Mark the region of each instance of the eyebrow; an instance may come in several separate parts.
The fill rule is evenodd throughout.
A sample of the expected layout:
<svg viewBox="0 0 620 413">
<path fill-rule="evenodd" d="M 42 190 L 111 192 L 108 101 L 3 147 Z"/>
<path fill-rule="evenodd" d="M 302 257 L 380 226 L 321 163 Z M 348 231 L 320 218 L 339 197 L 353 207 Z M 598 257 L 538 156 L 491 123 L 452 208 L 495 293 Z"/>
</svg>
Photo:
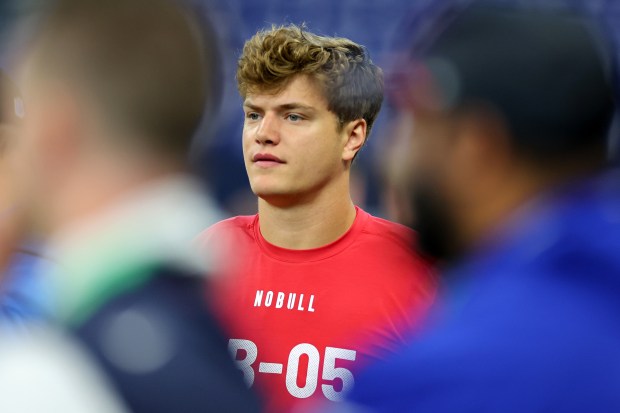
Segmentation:
<svg viewBox="0 0 620 413">
<path fill-rule="evenodd" d="M 303 110 L 313 112 L 316 110 L 314 107 L 306 105 L 296 102 L 292 102 L 277 106 L 278 111 L 289 110 Z M 243 106 L 249 109 L 259 111 L 264 109 L 252 103 L 247 101 L 243 102 Z"/>
</svg>

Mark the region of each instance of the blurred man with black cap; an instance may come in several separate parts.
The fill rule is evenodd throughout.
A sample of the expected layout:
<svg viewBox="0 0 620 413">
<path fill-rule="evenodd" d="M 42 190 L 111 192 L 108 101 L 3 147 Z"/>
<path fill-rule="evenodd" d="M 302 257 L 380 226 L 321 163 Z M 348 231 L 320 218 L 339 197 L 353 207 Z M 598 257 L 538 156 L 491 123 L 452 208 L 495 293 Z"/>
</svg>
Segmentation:
<svg viewBox="0 0 620 413">
<path fill-rule="evenodd" d="M 445 291 L 424 331 L 388 363 L 371 368 L 361 375 L 350 397 L 351 411 L 376 412 L 620 412 L 620 193 L 620 174 L 607 166 L 607 139 L 614 108 L 602 37 L 577 18 L 563 15 L 476 7 L 467 10 L 441 34 L 423 56 L 416 55 L 402 80 L 400 101 L 404 113 L 413 117 L 415 129 L 409 140 L 412 201 L 422 246 L 445 263 Z"/>
</svg>

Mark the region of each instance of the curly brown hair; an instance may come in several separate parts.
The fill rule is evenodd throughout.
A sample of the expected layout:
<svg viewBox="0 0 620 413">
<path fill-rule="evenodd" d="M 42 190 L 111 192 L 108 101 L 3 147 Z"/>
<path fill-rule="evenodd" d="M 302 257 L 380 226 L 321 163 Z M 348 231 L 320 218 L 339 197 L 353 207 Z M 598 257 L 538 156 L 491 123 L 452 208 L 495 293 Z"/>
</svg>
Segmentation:
<svg viewBox="0 0 620 413">
<path fill-rule="evenodd" d="M 307 75 L 316 80 L 323 88 L 323 92 L 328 104 L 328 109 L 336 115 L 341 125 L 357 119 L 365 119 L 368 135 L 383 102 L 383 71 L 372 62 L 366 49 L 362 46 L 346 38 L 320 36 L 307 31 L 304 26 L 290 25 L 287 26 L 274 26 L 269 30 L 260 31 L 245 43 L 242 54 L 238 62 L 237 75 L 238 90 L 244 99 L 250 94 L 261 92 L 276 93 L 284 88 L 292 78 L 298 75 Z"/>
</svg>

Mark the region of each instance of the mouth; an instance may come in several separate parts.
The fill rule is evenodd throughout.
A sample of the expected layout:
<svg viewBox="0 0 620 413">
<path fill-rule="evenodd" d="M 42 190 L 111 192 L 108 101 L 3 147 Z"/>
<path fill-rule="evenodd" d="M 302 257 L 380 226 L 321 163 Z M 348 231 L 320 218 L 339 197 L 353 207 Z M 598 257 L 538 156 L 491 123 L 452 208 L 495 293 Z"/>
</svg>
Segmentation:
<svg viewBox="0 0 620 413">
<path fill-rule="evenodd" d="M 252 160 L 255 165 L 266 168 L 270 167 L 274 167 L 285 163 L 284 161 L 277 157 L 273 155 L 269 154 L 258 153 L 253 156 Z"/>
</svg>

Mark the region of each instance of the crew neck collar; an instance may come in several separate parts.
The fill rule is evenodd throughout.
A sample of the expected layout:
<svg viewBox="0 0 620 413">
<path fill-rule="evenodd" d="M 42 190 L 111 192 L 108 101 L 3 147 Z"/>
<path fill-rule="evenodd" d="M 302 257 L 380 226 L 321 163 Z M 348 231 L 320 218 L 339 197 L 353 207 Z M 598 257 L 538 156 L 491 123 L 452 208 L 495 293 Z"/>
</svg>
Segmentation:
<svg viewBox="0 0 620 413">
<path fill-rule="evenodd" d="M 355 206 L 356 215 L 352 225 L 340 238 L 330 243 L 320 247 L 309 249 L 289 249 L 277 246 L 270 243 L 263 237 L 260 231 L 260 218 L 258 214 L 255 216 L 252 224 L 253 228 L 254 236 L 263 252 L 272 258 L 281 261 L 295 263 L 304 263 L 322 260 L 338 254 L 351 245 L 356 239 L 358 234 L 362 232 L 370 215 L 364 211 L 360 207 Z"/>
</svg>

